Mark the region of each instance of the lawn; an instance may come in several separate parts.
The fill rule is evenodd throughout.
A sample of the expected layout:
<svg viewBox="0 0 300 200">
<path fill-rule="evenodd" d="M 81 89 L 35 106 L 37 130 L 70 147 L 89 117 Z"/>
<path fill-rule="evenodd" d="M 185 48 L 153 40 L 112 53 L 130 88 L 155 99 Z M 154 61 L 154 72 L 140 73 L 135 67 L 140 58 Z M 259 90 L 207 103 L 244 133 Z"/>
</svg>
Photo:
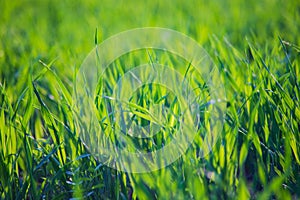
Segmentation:
<svg viewBox="0 0 300 200">
<path fill-rule="evenodd" d="M 300 198 L 300 59 L 300 3 L 295 0 L 286 1 L 280 0 L 242 1 L 236 0 L 186 1 L 113 1 L 62 1 L 56 0 L 32 1 L 0 0 L 0 199 L 230 199 L 296 199 Z M 171 53 L 156 49 L 141 49 L 122 55 L 112 62 L 98 85 L 93 102 L 100 126 L 104 132 L 119 148 L 124 148 L 114 135 L 117 129 L 122 129 L 122 123 L 115 122 L 121 117 L 111 110 L 114 103 L 99 94 L 111 95 L 119 79 L 136 66 L 147 63 L 151 66 L 159 64 L 167 65 L 179 72 L 195 91 L 198 106 L 194 113 L 200 120 L 194 122 L 197 128 L 191 145 L 173 162 L 162 168 L 142 173 L 133 173 L 112 167 L 87 144 L 90 139 L 80 125 L 87 118 L 79 115 L 80 110 L 74 101 L 74 91 L 82 64 L 91 51 L 112 36 L 124 31 L 143 27 L 160 27 L 175 30 L 193 39 L 204 48 L 218 72 L 218 79 L 226 94 L 221 100 L 225 108 L 217 138 L 207 154 L 203 154 L 203 136 L 214 130 L 210 119 L 215 111 L 209 106 L 213 99 L 213 88 L 209 88 L 205 79 L 194 74 L 194 68 L 189 61 Z M 154 136 L 150 138 L 132 138 L 127 141 L 131 146 L 128 150 L 133 151 L 137 148 L 144 152 L 158 150 L 169 144 L 182 123 L 177 120 L 183 108 L 175 94 L 160 84 L 145 84 L 134 92 L 127 107 L 133 114 L 127 116 L 135 125 L 148 126 Z M 155 106 L 168 107 L 166 116 L 159 115 L 157 120 L 149 114 Z M 165 119 L 163 128 L 157 130 L 153 124 L 159 123 Z M 173 80 L 168 82 L 175 90 L 180 83 Z M 129 83 L 123 87 L 130 88 Z"/>
</svg>

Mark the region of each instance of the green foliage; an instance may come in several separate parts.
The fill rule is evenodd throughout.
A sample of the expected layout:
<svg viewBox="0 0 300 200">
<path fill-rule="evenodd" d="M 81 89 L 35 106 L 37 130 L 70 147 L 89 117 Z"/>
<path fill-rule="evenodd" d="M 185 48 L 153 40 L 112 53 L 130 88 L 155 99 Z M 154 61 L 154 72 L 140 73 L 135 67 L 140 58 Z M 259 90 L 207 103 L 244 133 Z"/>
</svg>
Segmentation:
<svg viewBox="0 0 300 200">
<path fill-rule="evenodd" d="M 58 199 L 77 198 L 126 199 L 136 198 L 143 199 L 226 199 L 273 198 L 284 199 L 299 198 L 300 184 L 300 124 L 299 89 L 300 61 L 299 56 L 300 4 L 296 1 L 269 0 L 241 2 L 237 0 L 229 1 L 122 1 L 66 1 L 0 1 L 0 194 L 0 198 L 12 199 L 37 198 Z M 201 137 L 199 133 L 188 151 L 177 161 L 164 169 L 144 174 L 132 174 L 116 171 L 101 164 L 91 155 L 82 142 L 73 120 L 72 109 L 72 93 L 74 78 L 84 58 L 93 47 L 112 35 L 128 29 L 147 26 L 160 26 L 180 31 L 195 39 L 208 51 L 219 70 L 226 89 L 227 102 L 227 111 L 222 135 L 210 154 L 203 158 L 198 157 L 198 150 L 201 145 Z M 156 104 L 170 104 L 175 113 L 179 109 L 176 101 L 166 94 L 164 88 L 155 88 L 149 85 L 144 87 L 133 99 L 129 106 L 137 116 L 136 123 L 145 123 L 152 120 L 151 112 L 147 106 L 149 99 Z M 114 85 L 119 73 L 124 73 L 123 65 L 133 66 L 140 62 L 152 62 L 150 54 L 141 51 L 133 53 L 137 60 L 129 56 L 118 59 L 106 76 L 106 86 Z M 182 74 L 188 68 L 188 64 L 171 55 L 162 55 L 158 52 L 151 52 L 158 62 L 172 66 L 182 66 Z M 160 148 L 168 140 L 163 133 L 157 135 L 155 139 L 148 141 L 142 141 L 142 145 L 150 149 Z M 107 115 L 101 106 L 101 102 L 97 102 L 99 106 L 99 117 Z M 176 124 L 169 114 L 169 125 L 176 128 Z M 204 121 L 200 129 L 205 130 L 207 125 Z M 204 119 L 209 117 L 203 114 Z"/>
</svg>

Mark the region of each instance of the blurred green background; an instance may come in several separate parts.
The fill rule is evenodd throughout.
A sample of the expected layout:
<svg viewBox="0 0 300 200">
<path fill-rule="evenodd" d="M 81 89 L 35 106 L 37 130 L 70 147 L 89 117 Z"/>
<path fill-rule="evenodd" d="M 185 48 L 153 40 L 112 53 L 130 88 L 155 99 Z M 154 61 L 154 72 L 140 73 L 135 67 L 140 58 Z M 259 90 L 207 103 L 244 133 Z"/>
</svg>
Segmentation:
<svg viewBox="0 0 300 200">
<path fill-rule="evenodd" d="M 168 198 L 189 199 L 200 199 L 204 198 L 219 199 L 277 198 L 282 199 L 299 198 L 300 185 L 299 158 L 299 123 L 300 119 L 299 100 L 300 3 L 294 0 L 288 1 L 281 0 L 217 1 L 157 1 L 67 1 L 55 0 L 33 1 L 0 0 L 0 82 L 1 86 L 0 107 L 0 197 L 9 199 L 26 198 L 59 198 L 145 199 Z M 70 109 L 74 75 L 84 59 L 95 45 L 95 32 L 97 27 L 99 43 L 110 36 L 129 29 L 152 26 L 174 29 L 191 37 L 206 49 L 218 67 L 225 84 L 228 101 L 228 110 L 222 137 L 210 155 L 203 159 L 198 159 L 194 150 L 190 150 L 184 157 L 170 167 L 148 174 L 130 174 L 119 172 L 103 166 L 92 158 L 84 148 L 73 125 Z"/>
</svg>

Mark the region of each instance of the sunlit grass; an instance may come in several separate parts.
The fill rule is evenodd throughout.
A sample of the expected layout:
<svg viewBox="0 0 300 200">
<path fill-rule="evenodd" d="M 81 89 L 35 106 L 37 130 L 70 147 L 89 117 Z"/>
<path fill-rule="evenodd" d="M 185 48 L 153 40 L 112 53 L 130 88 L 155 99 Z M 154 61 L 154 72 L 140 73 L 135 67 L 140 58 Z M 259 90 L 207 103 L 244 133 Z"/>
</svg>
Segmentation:
<svg viewBox="0 0 300 200">
<path fill-rule="evenodd" d="M 79 198 L 128 199 L 132 198 L 147 199 L 203 199 L 207 198 L 218 199 L 276 198 L 280 199 L 299 198 L 300 185 L 299 126 L 300 116 L 299 97 L 299 66 L 300 22 L 299 15 L 300 5 L 295 1 L 248 1 L 244 3 L 237 1 L 214 1 L 181 3 L 181 1 L 159 2 L 80 2 L 44 1 L 38 2 L 0 1 L 0 32 L 0 198 L 14 199 L 31 198 Z M 84 58 L 95 45 L 94 33 L 98 26 L 98 44 L 111 35 L 132 28 L 145 26 L 159 26 L 174 29 L 184 33 L 198 41 L 209 53 L 220 72 L 220 80 L 224 82 L 227 101 L 227 109 L 223 131 L 220 138 L 210 154 L 203 158 L 198 155 L 201 142 L 200 132 L 206 130 L 206 126 L 199 126 L 199 134 L 185 154 L 173 164 L 163 169 L 145 174 L 134 174 L 119 172 L 104 165 L 93 157 L 83 144 L 76 128 L 73 116 L 72 92 L 76 74 Z M 116 83 L 118 73 L 124 73 L 124 66 L 130 67 L 139 63 L 150 62 L 149 53 L 140 51 L 124 57 L 115 62 L 115 71 L 108 71 L 105 83 L 107 87 Z M 141 89 L 132 99 L 133 110 L 138 111 L 136 104 L 149 110 L 149 100 L 157 101 L 159 95 L 166 95 L 166 89 L 148 85 Z M 158 59 L 154 62 L 182 67 L 179 71 L 184 75 L 187 63 L 172 55 L 162 55 L 158 52 L 149 52 Z M 151 141 L 141 141 L 149 148 L 160 148 L 166 139 L 164 134 L 159 134 Z M 173 106 L 175 114 L 179 110 L 172 95 L 158 103 Z M 139 117 L 134 119 L 135 123 L 147 125 L 148 121 Z M 107 114 L 98 107 L 100 117 Z"/>
</svg>

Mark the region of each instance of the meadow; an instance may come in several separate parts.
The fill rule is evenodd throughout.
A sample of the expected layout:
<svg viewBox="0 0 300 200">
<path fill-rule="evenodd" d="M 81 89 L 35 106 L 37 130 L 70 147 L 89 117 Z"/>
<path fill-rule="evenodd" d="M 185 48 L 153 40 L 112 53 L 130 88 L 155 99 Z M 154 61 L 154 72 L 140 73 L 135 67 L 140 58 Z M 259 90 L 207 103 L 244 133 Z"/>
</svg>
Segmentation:
<svg viewBox="0 0 300 200">
<path fill-rule="evenodd" d="M 300 3 L 295 0 L 285 1 L 281 0 L 241 1 L 237 0 L 185 1 L 116 1 L 112 0 L 92 1 L 47 0 L 43 1 L 13 1 L 0 0 L 0 199 L 298 199 L 300 195 L 300 108 L 299 104 L 300 94 Z M 202 144 L 201 133 L 207 131 L 210 122 L 200 120 L 198 132 L 191 145 L 178 160 L 164 168 L 146 173 L 132 173 L 119 171 L 107 166 L 94 156 L 84 144 L 74 119 L 73 91 L 77 73 L 86 56 L 94 47 L 117 33 L 138 27 L 163 27 L 178 31 L 194 39 L 205 49 L 218 69 L 226 94 L 226 110 L 223 127 L 219 138 L 209 154 L 203 157 L 198 154 Z M 103 82 L 107 89 L 116 84 L 118 77 L 126 71 L 125 66 L 132 66 L 141 63 L 166 63 L 171 66 L 182 66 L 180 72 L 185 73 L 188 63 L 178 57 L 157 51 L 137 51 L 119 58 L 113 63 Z M 145 85 L 132 98 L 136 124 L 148 124 L 151 119 L 144 115 L 152 102 L 169 107 L 176 114 L 180 109 L 176 102 L 174 95 L 166 95 L 166 88 L 153 85 Z M 172 133 L 165 130 L 151 140 L 141 140 L 132 142 L 146 151 L 160 148 L 171 139 Z M 105 102 L 96 98 L 95 102 L 102 125 L 106 127 L 119 126 L 110 122 L 107 111 L 102 107 Z M 193 83 L 200 89 L 200 95 L 206 95 L 205 83 L 200 78 Z M 206 102 L 199 102 L 202 120 L 209 118 L 204 106 Z M 171 126 L 176 129 L 177 123 L 170 119 Z M 110 128 L 104 128 L 107 133 L 114 131 Z"/>
</svg>

